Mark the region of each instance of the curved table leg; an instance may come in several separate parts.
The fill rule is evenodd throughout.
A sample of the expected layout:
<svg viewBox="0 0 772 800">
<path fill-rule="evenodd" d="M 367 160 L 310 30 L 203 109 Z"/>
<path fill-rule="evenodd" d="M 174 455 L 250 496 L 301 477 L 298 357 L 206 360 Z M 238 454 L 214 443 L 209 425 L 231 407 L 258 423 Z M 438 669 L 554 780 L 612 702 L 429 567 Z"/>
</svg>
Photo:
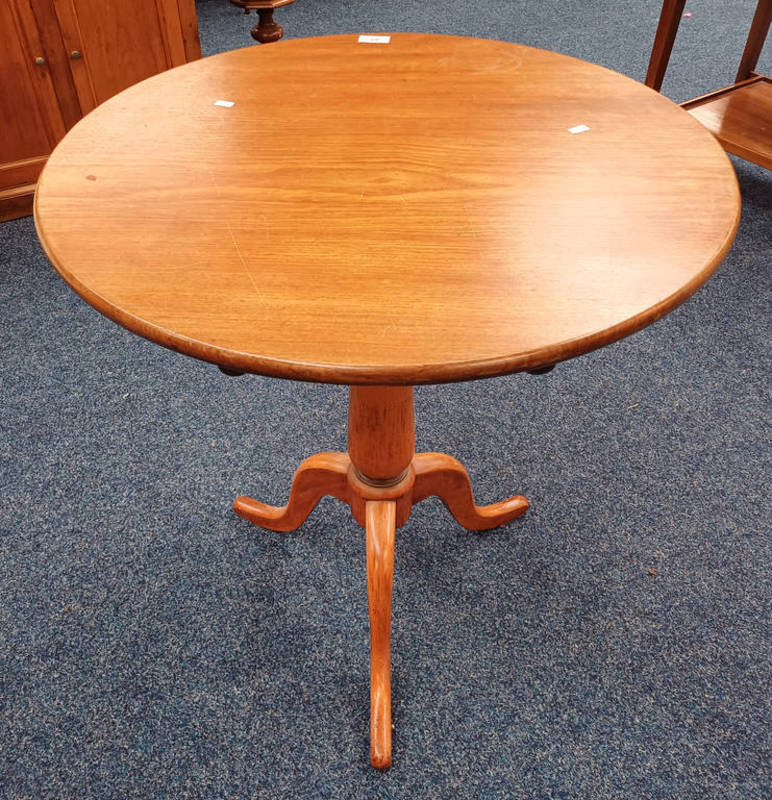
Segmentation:
<svg viewBox="0 0 772 800">
<path fill-rule="evenodd" d="M 383 769 L 390 767 L 392 758 L 391 734 L 390 647 L 390 634 L 396 507 L 395 501 L 368 501 L 366 505 L 366 548 L 370 628 L 371 702 L 370 736 L 371 744 L 371 765 Z"/>
<path fill-rule="evenodd" d="M 515 496 L 501 502 L 484 506 L 476 506 L 468 474 L 462 464 L 453 457 L 438 453 L 414 453 L 414 423 L 412 387 L 354 387 L 350 391 L 348 453 L 332 452 L 320 453 L 305 460 L 295 472 L 287 505 L 283 507 L 270 506 L 248 497 L 238 497 L 234 503 L 236 513 L 259 526 L 279 531 L 292 531 L 302 524 L 323 495 L 332 495 L 349 505 L 356 520 L 365 527 L 370 629 L 371 709 L 370 725 L 371 764 L 384 770 L 392 764 L 391 689 L 390 682 L 390 635 L 395 529 L 407 521 L 411 506 L 432 495 L 439 496 L 457 521 L 470 530 L 485 530 L 501 525 L 523 514 L 528 508 L 528 502 L 523 496 Z"/>
<path fill-rule="evenodd" d="M 237 497 L 233 506 L 236 513 L 243 518 L 261 527 L 277 531 L 290 531 L 299 527 L 305 520 L 321 498 L 326 495 L 332 495 L 347 503 L 349 496 L 348 474 L 350 459 L 346 453 L 327 452 L 313 455 L 301 463 L 294 475 L 288 503 L 283 507 L 272 506 L 245 496 Z"/>
<path fill-rule="evenodd" d="M 525 497 L 517 495 L 500 502 L 484 506 L 477 506 L 474 501 L 470 480 L 465 468 L 457 459 L 443 453 L 421 453 L 415 455 L 413 462 L 416 477 L 413 492 L 413 504 L 417 503 L 433 495 L 438 496 L 445 504 L 455 519 L 464 527 L 471 530 L 484 530 L 493 528 L 506 523 L 520 516 L 527 511 L 529 504 Z"/>
</svg>

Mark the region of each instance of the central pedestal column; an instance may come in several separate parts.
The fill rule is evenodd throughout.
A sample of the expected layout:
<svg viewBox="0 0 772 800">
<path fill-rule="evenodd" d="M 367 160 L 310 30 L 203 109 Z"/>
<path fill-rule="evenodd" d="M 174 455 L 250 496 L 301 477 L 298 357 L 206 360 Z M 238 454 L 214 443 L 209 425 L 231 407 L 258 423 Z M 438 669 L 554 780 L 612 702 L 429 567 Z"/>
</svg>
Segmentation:
<svg viewBox="0 0 772 800">
<path fill-rule="evenodd" d="M 348 454 L 359 478 L 364 482 L 381 487 L 394 485 L 405 476 L 412 462 L 415 451 L 415 425 L 412 387 L 362 386 L 351 386 L 350 391 L 348 421 Z"/>
</svg>

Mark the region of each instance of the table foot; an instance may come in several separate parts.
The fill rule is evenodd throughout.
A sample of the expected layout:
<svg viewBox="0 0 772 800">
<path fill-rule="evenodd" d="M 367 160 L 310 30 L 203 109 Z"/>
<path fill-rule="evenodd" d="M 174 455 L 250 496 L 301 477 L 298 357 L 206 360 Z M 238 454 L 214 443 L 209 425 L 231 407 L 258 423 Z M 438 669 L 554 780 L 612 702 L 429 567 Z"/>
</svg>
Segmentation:
<svg viewBox="0 0 772 800">
<path fill-rule="evenodd" d="M 422 453 L 414 455 L 413 466 L 415 477 L 412 501 L 414 505 L 430 496 L 439 496 L 458 523 L 469 530 L 487 530 L 504 524 L 520 516 L 528 510 L 529 504 L 525 497 L 517 495 L 493 504 L 481 506 L 475 504 L 470 480 L 467 471 L 457 459 L 443 453 Z"/>
<path fill-rule="evenodd" d="M 321 498 L 326 495 L 334 496 L 345 502 L 349 502 L 348 476 L 350 461 L 346 454 L 337 452 L 327 452 L 313 455 L 301 463 L 294 475 L 288 503 L 282 507 L 271 506 L 246 496 L 240 496 L 234 502 L 234 511 L 243 518 L 261 527 L 277 531 L 292 531 L 299 527 L 306 519 Z"/>
<path fill-rule="evenodd" d="M 391 734 L 390 655 L 390 633 L 396 509 L 395 501 L 367 501 L 366 506 L 366 546 L 370 632 L 371 713 L 370 724 L 370 751 L 371 763 L 374 767 L 382 769 L 390 767 L 392 758 Z"/>
</svg>

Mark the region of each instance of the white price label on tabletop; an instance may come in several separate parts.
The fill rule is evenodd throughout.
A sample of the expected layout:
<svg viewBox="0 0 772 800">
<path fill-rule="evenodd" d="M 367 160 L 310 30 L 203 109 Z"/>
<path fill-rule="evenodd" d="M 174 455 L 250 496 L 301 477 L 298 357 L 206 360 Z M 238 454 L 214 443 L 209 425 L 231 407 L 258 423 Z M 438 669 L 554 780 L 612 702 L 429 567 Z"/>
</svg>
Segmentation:
<svg viewBox="0 0 772 800">
<path fill-rule="evenodd" d="M 385 44 L 390 43 L 390 36 L 376 35 L 360 35 L 357 42 L 362 43 Z"/>
</svg>

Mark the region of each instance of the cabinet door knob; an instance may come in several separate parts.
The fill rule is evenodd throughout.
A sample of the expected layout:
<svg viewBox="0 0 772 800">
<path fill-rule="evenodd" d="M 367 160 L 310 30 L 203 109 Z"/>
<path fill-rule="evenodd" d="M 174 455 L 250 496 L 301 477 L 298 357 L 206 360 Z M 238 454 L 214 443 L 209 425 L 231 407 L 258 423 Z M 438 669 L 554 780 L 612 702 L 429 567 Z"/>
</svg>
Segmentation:
<svg viewBox="0 0 772 800">
<path fill-rule="evenodd" d="M 77 60 L 82 58 L 82 55 L 80 51 L 75 50 L 71 52 L 71 57 L 73 60 Z"/>
<path fill-rule="evenodd" d="M 45 65 L 46 61 L 45 60 L 42 56 L 39 56 L 35 58 L 35 62 L 38 66 L 42 66 Z"/>
</svg>

